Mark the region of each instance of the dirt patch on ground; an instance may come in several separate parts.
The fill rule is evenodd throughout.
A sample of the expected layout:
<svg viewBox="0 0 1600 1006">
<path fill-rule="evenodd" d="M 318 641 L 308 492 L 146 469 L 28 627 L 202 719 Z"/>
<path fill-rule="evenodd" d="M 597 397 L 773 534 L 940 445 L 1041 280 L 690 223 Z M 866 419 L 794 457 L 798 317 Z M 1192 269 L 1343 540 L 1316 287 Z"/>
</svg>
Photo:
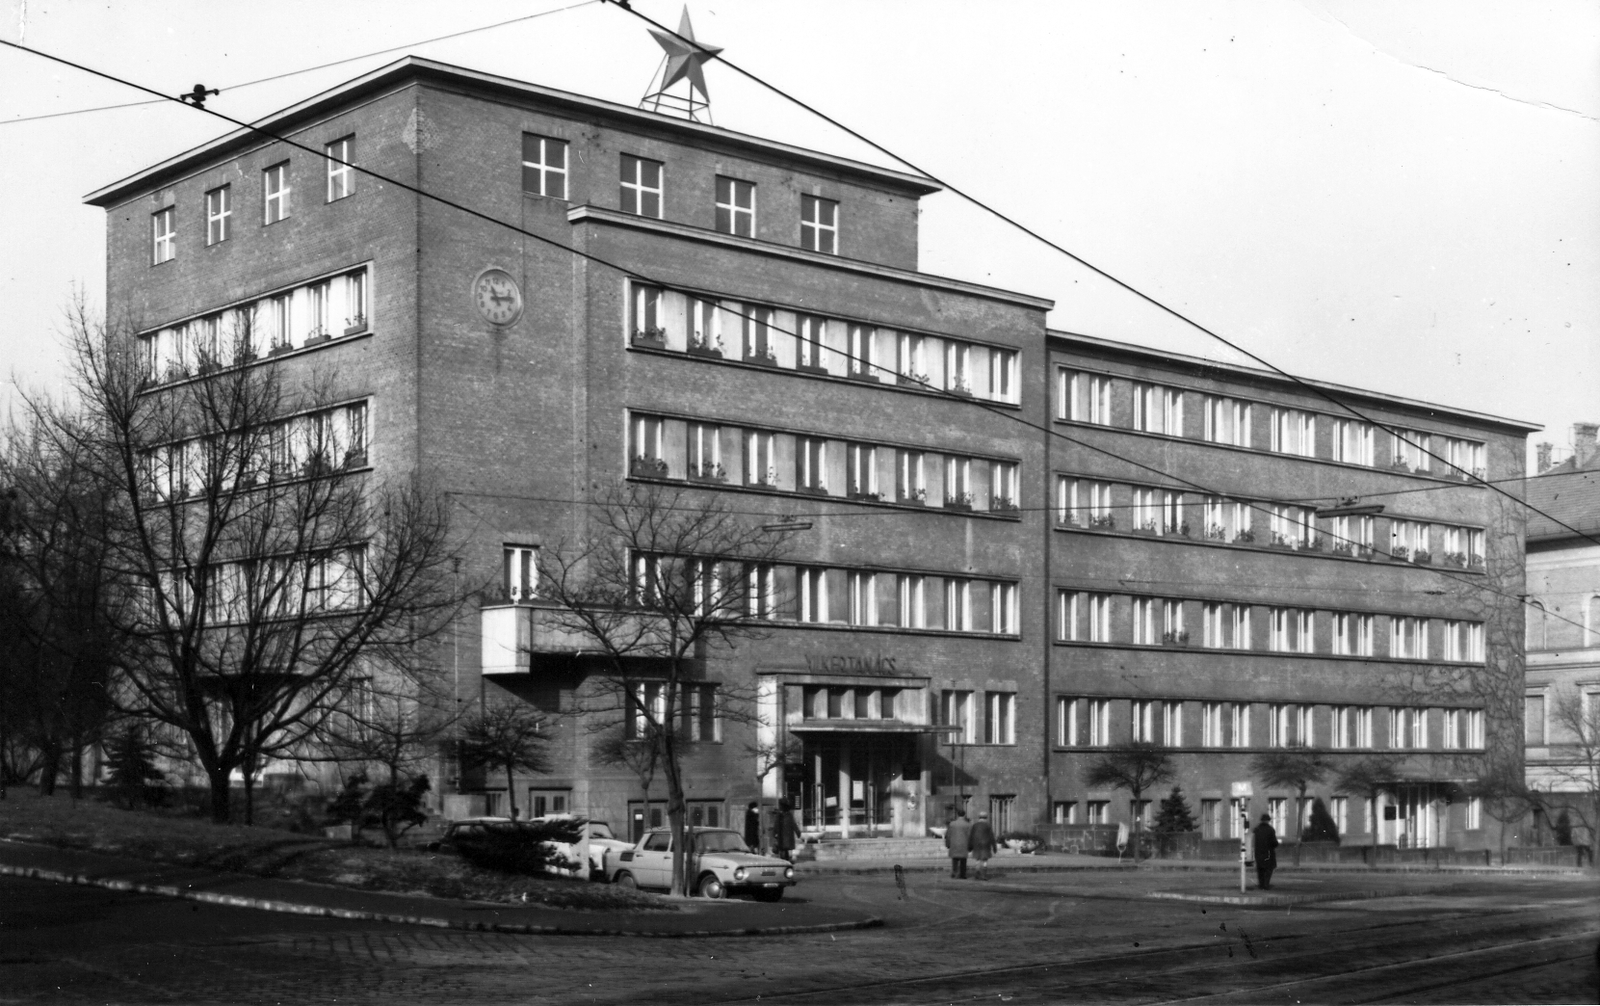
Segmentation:
<svg viewBox="0 0 1600 1006">
<path fill-rule="evenodd" d="M 646 893 L 578 880 L 514 875 L 477 868 L 448 853 L 429 853 L 419 848 L 386 849 L 244 825 L 218 825 L 194 817 L 157 811 L 129 811 L 90 799 L 74 801 L 63 794 L 44 799 L 31 792 L 12 790 L 0 804 L 0 835 L 11 839 L 177 864 L 371 890 L 500 903 L 534 904 L 579 910 L 678 910 L 670 902 Z"/>
</svg>

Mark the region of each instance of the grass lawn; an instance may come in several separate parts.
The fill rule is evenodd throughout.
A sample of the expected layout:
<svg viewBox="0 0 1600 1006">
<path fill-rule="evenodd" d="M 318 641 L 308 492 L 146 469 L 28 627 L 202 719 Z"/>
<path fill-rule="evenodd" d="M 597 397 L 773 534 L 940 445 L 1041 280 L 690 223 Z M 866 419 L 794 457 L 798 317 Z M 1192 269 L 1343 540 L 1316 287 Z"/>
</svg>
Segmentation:
<svg viewBox="0 0 1600 1006">
<path fill-rule="evenodd" d="M 153 810 L 128 811 L 94 799 L 73 800 L 63 792 L 45 799 L 32 790 L 11 787 L 0 805 L 0 837 L 150 860 L 365 889 L 501 903 L 533 903 L 580 910 L 677 910 L 670 902 L 652 895 L 588 881 L 508 874 L 476 868 L 454 855 L 409 848 L 390 850 L 256 826 L 222 825 L 182 813 Z"/>
</svg>

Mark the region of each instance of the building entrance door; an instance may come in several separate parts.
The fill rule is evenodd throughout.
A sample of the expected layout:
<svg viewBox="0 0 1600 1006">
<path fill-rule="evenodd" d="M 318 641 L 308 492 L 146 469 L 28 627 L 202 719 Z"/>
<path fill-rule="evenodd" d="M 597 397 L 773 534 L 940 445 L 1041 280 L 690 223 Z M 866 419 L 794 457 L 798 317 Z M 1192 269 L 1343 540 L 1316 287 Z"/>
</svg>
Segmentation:
<svg viewBox="0 0 1600 1006">
<path fill-rule="evenodd" d="M 804 771 L 790 783 L 790 798 L 801 808 L 803 828 L 831 837 L 846 838 L 919 836 L 923 834 L 919 769 L 915 735 L 865 732 L 847 735 L 811 735 L 803 740 L 802 761 Z"/>
</svg>

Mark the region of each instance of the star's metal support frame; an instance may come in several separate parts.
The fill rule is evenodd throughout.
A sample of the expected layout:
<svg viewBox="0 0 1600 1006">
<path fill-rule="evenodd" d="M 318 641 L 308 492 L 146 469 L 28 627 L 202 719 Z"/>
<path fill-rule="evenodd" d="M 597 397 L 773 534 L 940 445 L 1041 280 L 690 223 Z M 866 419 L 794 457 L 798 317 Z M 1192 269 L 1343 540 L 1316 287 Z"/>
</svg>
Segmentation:
<svg viewBox="0 0 1600 1006">
<path fill-rule="evenodd" d="M 650 91 L 641 100 L 638 107 L 658 113 L 662 112 L 662 105 L 666 106 L 667 113 L 687 118 L 691 121 L 713 124 L 709 101 L 698 98 L 695 86 L 686 79 L 681 81 L 688 95 L 674 93 L 670 87 L 664 87 L 660 85 L 667 72 L 669 57 L 663 57 L 660 65 L 651 78 Z"/>
</svg>

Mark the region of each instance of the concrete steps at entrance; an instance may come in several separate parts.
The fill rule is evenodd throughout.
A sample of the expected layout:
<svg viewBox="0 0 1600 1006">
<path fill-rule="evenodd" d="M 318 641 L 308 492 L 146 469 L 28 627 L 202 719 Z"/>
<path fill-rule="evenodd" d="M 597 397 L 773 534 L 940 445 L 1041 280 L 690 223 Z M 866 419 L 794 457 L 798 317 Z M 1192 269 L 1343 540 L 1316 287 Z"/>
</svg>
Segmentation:
<svg viewBox="0 0 1600 1006">
<path fill-rule="evenodd" d="M 814 860 L 818 862 L 830 862 L 864 860 L 922 859 L 942 857 L 947 853 L 941 838 L 884 838 L 880 839 L 854 839 L 846 841 L 824 841 L 806 846 L 814 853 Z"/>
</svg>

